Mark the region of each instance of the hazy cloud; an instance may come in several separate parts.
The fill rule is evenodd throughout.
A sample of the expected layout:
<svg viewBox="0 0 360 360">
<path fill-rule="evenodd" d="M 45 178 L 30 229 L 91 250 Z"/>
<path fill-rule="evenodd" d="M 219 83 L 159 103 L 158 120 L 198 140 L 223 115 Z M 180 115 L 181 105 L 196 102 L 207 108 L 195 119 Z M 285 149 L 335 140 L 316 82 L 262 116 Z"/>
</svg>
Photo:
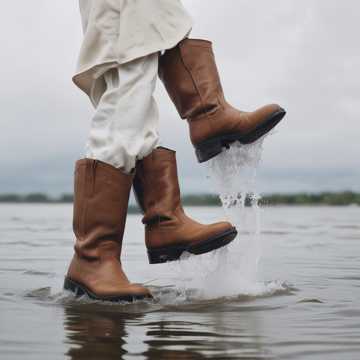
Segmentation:
<svg viewBox="0 0 360 360">
<path fill-rule="evenodd" d="M 360 115 L 359 99 L 360 89 L 360 49 L 358 43 L 360 3 L 355 0 L 340 1 L 280 0 L 268 2 L 257 0 L 226 0 L 214 2 L 199 0 L 184 0 L 185 5 L 196 20 L 192 35 L 213 40 L 217 60 L 227 98 L 242 109 L 252 109 L 268 102 L 280 102 L 288 111 L 288 115 L 275 134 L 266 139 L 262 166 L 259 176 L 260 190 L 275 191 L 360 189 L 359 155 Z M 70 83 L 82 37 L 77 1 L 57 1 L 35 0 L 30 2 L 18 1 L 5 2 L 0 16 L 1 74 L 0 102 L 1 106 L 0 159 L 1 169 L 0 192 L 41 190 L 56 193 L 72 190 L 73 161 L 82 156 L 92 112 L 89 100 Z M 164 144 L 177 150 L 183 191 L 204 190 L 205 168 L 197 164 L 188 138 L 186 122 L 179 119 L 160 83 L 157 94 L 161 117 L 161 132 Z"/>
</svg>

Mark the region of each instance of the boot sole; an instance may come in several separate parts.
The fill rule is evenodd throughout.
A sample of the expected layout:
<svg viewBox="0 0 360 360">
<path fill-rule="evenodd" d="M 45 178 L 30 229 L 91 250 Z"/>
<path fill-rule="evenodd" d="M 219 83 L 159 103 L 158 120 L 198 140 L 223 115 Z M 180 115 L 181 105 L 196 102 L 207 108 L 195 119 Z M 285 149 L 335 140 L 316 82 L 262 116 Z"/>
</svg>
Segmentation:
<svg viewBox="0 0 360 360">
<path fill-rule="evenodd" d="M 219 135 L 204 141 L 198 144 L 194 145 L 195 149 L 196 156 L 199 163 L 205 162 L 209 160 L 222 152 L 224 148 L 228 148 L 231 143 L 238 141 L 243 144 L 249 144 L 254 142 L 267 133 L 272 129 L 282 120 L 286 113 L 285 109 L 280 109 L 274 113 L 269 116 L 264 122 L 260 124 L 252 131 L 246 134 L 235 133 Z"/>
<path fill-rule="evenodd" d="M 68 291 L 72 292 L 76 297 L 80 297 L 85 295 L 89 297 L 90 299 L 95 300 L 101 301 L 120 302 L 132 302 L 140 300 L 148 299 L 152 299 L 152 295 L 133 295 L 111 296 L 99 296 L 92 292 L 85 286 L 73 280 L 68 277 L 65 277 L 63 288 Z"/>
<path fill-rule="evenodd" d="M 192 245 L 177 245 L 164 247 L 162 248 L 148 249 L 148 258 L 150 264 L 157 264 L 172 261 L 178 260 L 184 252 L 188 252 L 192 254 L 197 255 L 204 254 L 225 246 L 234 240 L 237 235 L 237 231 L 234 227 L 224 232 L 216 235 L 208 239 Z"/>
</svg>

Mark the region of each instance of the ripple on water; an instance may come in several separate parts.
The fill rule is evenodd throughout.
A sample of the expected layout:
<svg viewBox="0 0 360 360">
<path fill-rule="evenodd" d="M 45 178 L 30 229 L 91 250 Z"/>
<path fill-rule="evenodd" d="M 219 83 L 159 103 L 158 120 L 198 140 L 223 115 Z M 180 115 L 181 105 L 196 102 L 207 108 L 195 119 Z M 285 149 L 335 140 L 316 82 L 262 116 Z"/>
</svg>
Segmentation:
<svg viewBox="0 0 360 360">
<path fill-rule="evenodd" d="M 154 300 L 141 300 L 131 304 L 124 302 L 112 302 L 96 301 L 91 299 L 86 296 L 76 297 L 71 293 L 67 291 L 52 293 L 51 287 L 43 287 L 27 291 L 23 295 L 24 298 L 31 299 L 41 304 L 48 305 L 57 305 L 76 306 L 84 304 L 88 305 L 93 304 L 111 306 L 125 306 L 129 310 L 133 305 L 137 308 L 141 304 L 145 304 L 144 313 L 150 310 L 154 311 L 170 309 L 187 310 L 196 308 L 200 308 L 206 311 L 211 311 L 214 306 L 222 305 L 226 305 L 226 311 L 231 311 L 230 304 L 238 304 L 247 303 L 257 299 L 288 295 L 293 295 L 297 290 L 294 286 L 276 281 L 273 282 L 261 283 L 256 284 L 252 289 L 248 289 L 246 293 L 229 296 L 222 296 L 217 298 L 207 299 L 203 298 L 201 292 L 197 289 L 188 289 L 184 292 L 181 288 L 177 288 L 173 285 L 165 286 L 148 286 L 154 297 Z M 243 311 L 261 309 L 270 309 L 270 307 L 247 306 Z"/>
<path fill-rule="evenodd" d="M 306 299 L 302 299 L 298 301 L 296 302 L 298 303 L 325 303 L 319 299 L 315 298 L 304 298 Z"/>
<path fill-rule="evenodd" d="M 43 276 L 50 277 L 52 278 L 56 276 L 56 273 L 52 272 L 47 272 L 32 270 L 27 270 L 23 272 L 24 275 L 39 276 Z"/>
</svg>

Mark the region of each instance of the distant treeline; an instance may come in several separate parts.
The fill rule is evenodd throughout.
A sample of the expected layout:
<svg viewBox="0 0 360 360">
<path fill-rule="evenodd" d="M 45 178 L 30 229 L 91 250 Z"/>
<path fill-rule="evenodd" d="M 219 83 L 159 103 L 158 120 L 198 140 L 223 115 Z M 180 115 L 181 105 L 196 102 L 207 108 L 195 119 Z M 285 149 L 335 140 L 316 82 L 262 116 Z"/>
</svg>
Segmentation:
<svg viewBox="0 0 360 360">
<path fill-rule="evenodd" d="M 51 197 L 46 194 L 42 193 L 31 193 L 23 195 L 17 194 L 0 194 L 0 202 L 5 203 L 73 203 L 73 194 L 64 194 L 59 197 L 55 198 Z"/>
<path fill-rule="evenodd" d="M 356 205 L 360 205 L 360 193 L 357 193 L 349 191 L 342 192 L 334 192 L 312 193 L 283 194 L 273 194 L 267 195 L 262 197 L 261 203 L 267 205 L 331 205 L 335 206 Z"/>
<path fill-rule="evenodd" d="M 355 204 L 360 205 L 360 193 L 348 191 L 343 192 L 304 193 L 284 194 L 270 194 L 262 196 L 260 203 L 262 205 L 348 205 Z M 41 193 L 31 193 L 26 195 L 14 194 L 0 194 L 0 203 L 73 203 L 73 194 L 64 194 L 56 198 L 48 196 L 47 194 Z M 220 201 L 218 197 L 212 194 L 201 194 L 197 195 L 186 195 L 182 198 L 184 206 L 220 206 Z M 246 200 L 247 205 L 252 204 L 251 195 Z M 137 207 L 130 207 L 134 210 Z"/>
</svg>

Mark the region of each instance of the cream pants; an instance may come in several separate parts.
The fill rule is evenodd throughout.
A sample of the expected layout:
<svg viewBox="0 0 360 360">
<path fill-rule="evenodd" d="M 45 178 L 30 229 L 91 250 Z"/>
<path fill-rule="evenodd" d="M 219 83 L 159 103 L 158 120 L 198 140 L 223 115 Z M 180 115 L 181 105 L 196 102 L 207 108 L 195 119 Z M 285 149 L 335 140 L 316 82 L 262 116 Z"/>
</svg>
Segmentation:
<svg viewBox="0 0 360 360">
<path fill-rule="evenodd" d="M 159 143 L 158 126 L 158 112 L 157 105 L 153 96 L 157 78 L 159 53 L 154 53 L 107 70 L 103 76 L 106 84 L 106 88 L 99 99 L 93 100 L 96 108 L 95 113 L 91 121 L 90 131 L 86 151 L 86 157 L 103 161 L 128 173 L 134 169 L 136 161 L 150 154 Z"/>
</svg>

